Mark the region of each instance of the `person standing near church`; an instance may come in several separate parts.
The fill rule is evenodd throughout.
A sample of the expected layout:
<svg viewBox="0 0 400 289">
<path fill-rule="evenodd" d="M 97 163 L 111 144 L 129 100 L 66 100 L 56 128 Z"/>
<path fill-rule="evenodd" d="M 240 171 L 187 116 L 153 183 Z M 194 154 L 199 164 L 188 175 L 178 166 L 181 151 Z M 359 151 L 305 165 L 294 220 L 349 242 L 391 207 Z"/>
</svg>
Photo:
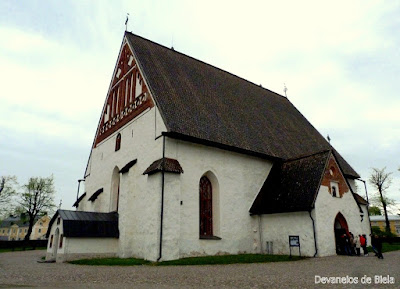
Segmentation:
<svg viewBox="0 0 400 289">
<path fill-rule="evenodd" d="M 376 254 L 376 255 L 379 259 L 383 259 L 382 250 L 382 240 L 376 235 L 372 235 L 371 238 L 372 247 Z"/>
<path fill-rule="evenodd" d="M 356 251 L 357 256 L 360 256 L 361 244 L 360 237 L 362 236 L 360 235 L 356 237 L 355 238 L 355 242 L 354 240 Z"/>
<path fill-rule="evenodd" d="M 368 256 L 367 244 L 366 235 L 364 234 L 359 236 L 360 238 L 361 248 L 362 246 L 363 250 L 364 256 Z"/>
</svg>

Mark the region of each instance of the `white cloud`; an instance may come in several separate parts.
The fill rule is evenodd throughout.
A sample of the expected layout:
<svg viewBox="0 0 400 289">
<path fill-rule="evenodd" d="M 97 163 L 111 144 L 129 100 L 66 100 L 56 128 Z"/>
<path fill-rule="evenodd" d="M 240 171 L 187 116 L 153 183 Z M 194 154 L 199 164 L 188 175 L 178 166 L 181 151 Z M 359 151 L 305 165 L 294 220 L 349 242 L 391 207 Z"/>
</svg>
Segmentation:
<svg viewBox="0 0 400 289">
<path fill-rule="evenodd" d="M 395 63 L 400 62 L 397 13 L 400 9 L 400 3 L 375 1 L 338 1 L 330 3 L 318 1 L 249 1 L 245 2 L 225 1 L 129 1 L 119 2 L 98 1 L 95 6 L 91 1 L 66 1 L 61 4 L 48 2 L 17 8 L 19 18 L 8 17 L 0 23 L 0 54 L 2 89 L 0 93 L 0 129 L 22 141 L 12 156 L 34 154 L 34 147 L 23 146 L 34 133 L 39 139 L 54 140 L 48 147 L 61 146 L 72 160 L 78 153 L 87 156 L 106 95 L 122 38 L 126 12 L 131 13 L 128 29 L 144 37 L 167 46 L 173 45 L 176 50 L 209 63 L 282 94 L 284 82 L 287 86 L 289 99 L 323 135 L 330 134 L 334 145 L 364 178 L 368 177 L 370 167 L 387 167 L 393 170 L 399 166 L 400 142 L 400 106 L 396 89 L 398 69 Z M 71 199 L 70 192 L 76 185 L 73 177 L 63 178 L 61 165 L 54 163 L 46 163 L 58 172 L 62 196 Z M 68 173 L 80 176 L 86 164 L 86 158 L 79 158 L 75 170 Z M 38 160 L 49 161 L 41 152 L 37 151 Z M 393 191 L 398 193 L 399 183 L 393 182 Z M 8 159 L 19 163 L 22 158 Z M 44 6 L 48 13 L 41 13 Z M 78 150 L 72 152 L 71 146 Z"/>
</svg>

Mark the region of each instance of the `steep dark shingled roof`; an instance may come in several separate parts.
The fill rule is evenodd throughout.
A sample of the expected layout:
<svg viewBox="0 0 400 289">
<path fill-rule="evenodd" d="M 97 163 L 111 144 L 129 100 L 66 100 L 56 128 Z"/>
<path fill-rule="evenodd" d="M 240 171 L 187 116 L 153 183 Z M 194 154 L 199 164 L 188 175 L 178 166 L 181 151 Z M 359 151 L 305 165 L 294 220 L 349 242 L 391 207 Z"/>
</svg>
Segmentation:
<svg viewBox="0 0 400 289">
<path fill-rule="evenodd" d="M 144 171 L 143 175 L 147 174 L 150 175 L 159 172 L 163 171 L 173 173 L 179 173 L 177 174 L 183 173 L 183 170 L 180 164 L 177 160 L 169 158 L 162 158 L 154 162 Z"/>
<path fill-rule="evenodd" d="M 118 213 L 115 212 L 109 213 L 87 212 L 81 211 L 58 210 L 51 220 L 49 226 L 46 236 L 49 237 L 51 227 L 59 215 L 62 220 L 63 224 L 63 233 L 65 237 L 96 237 L 101 238 L 106 237 L 117 238 L 119 237 L 118 222 Z"/>
<path fill-rule="evenodd" d="M 232 74 L 126 31 L 126 37 L 133 51 L 169 132 L 202 140 L 209 144 L 213 143 L 222 145 L 226 148 L 232 147 L 270 157 L 282 159 L 291 159 L 331 149 L 330 145 L 325 139 L 290 102 L 287 98 L 243 79 Z M 337 157 L 343 171 L 348 177 L 358 178 L 359 176 L 343 158 Z"/>
<path fill-rule="evenodd" d="M 274 164 L 269 174 L 253 204 L 250 210 L 250 214 L 268 214 L 301 211 L 309 211 L 313 206 L 330 153 L 330 150 L 310 156 L 294 160 Z"/>
</svg>

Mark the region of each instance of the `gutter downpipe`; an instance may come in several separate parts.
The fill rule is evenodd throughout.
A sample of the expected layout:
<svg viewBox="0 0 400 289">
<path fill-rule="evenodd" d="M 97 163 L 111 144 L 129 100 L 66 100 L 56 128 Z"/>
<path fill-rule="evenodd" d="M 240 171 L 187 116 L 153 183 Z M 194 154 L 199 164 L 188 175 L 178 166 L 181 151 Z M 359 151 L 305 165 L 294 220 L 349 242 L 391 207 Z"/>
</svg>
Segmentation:
<svg viewBox="0 0 400 289">
<path fill-rule="evenodd" d="M 309 212 L 310 217 L 312 221 L 313 227 L 314 240 L 315 248 L 315 253 L 313 257 L 317 257 L 316 256 L 318 252 L 317 244 L 316 239 L 315 223 L 311 213 L 311 209 Z"/>
<path fill-rule="evenodd" d="M 360 178 L 356 179 L 364 183 L 365 190 L 367 201 L 367 212 L 369 224 L 370 230 L 370 234 L 372 234 L 372 228 L 370 219 L 369 206 L 369 201 L 368 194 L 367 190 L 366 181 Z"/>
<path fill-rule="evenodd" d="M 259 231 L 260 247 L 260 254 L 264 253 L 263 252 L 263 247 L 262 232 L 262 227 L 261 220 L 262 222 L 261 216 L 259 213 L 258 218 Z"/>
<path fill-rule="evenodd" d="M 163 151 L 162 168 L 161 172 L 162 174 L 162 179 L 161 198 L 161 203 L 160 222 L 160 235 L 159 252 L 159 256 L 157 260 L 158 263 L 161 258 L 162 258 L 162 247 L 163 227 L 163 221 L 164 201 L 164 194 L 165 174 L 165 137 L 163 134 Z"/>
</svg>

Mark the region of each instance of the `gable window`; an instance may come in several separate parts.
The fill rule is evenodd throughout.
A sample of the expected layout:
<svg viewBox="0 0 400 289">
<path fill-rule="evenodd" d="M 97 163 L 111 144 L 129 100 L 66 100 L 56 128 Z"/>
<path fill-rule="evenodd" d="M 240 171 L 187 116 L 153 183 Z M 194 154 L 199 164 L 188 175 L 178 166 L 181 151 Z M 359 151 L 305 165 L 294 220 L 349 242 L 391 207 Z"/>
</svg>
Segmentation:
<svg viewBox="0 0 400 289">
<path fill-rule="evenodd" d="M 212 186 L 210 180 L 204 175 L 200 180 L 199 188 L 200 192 L 200 236 L 213 236 L 213 231 L 212 198 Z"/>
<path fill-rule="evenodd" d="M 331 193 L 333 197 L 340 197 L 339 190 L 339 186 L 337 182 L 331 182 L 330 185 L 331 189 Z"/>
<path fill-rule="evenodd" d="M 121 146 L 121 135 L 119 132 L 116 138 L 115 148 L 115 152 L 116 151 L 120 150 Z"/>
</svg>

